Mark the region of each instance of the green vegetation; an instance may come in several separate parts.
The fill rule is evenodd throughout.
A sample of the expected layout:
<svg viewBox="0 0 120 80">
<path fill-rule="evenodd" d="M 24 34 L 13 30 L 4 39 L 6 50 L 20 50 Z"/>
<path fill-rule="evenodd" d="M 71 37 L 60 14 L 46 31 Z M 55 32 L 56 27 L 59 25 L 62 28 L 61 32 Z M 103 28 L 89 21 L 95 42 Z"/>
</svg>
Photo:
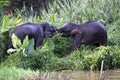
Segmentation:
<svg viewBox="0 0 120 80">
<path fill-rule="evenodd" d="M 0 37 L 0 63 L 1 65 L 0 70 L 0 74 L 2 74 L 2 76 L 0 76 L 0 80 L 4 80 L 5 79 L 10 80 L 14 80 L 14 78 L 16 78 L 15 80 L 19 80 L 23 79 L 28 76 L 28 77 L 31 75 L 35 76 L 39 74 L 39 73 L 30 71 L 26 69 L 34 70 L 47 71 L 47 70 L 51 71 L 56 70 L 99 70 L 101 65 L 102 60 L 104 60 L 104 69 L 113 69 L 120 68 L 120 16 L 120 8 L 119 10 L 120 5 L 120 1 L 118 0 L 71 0 L 70 4 L 67 0 L 63 1 L 59 0 L 55 0 L 53 4 L 49 6 L 48 13 L 44 10 L 41 11 L 41 16 L 34 15 L 34 14 L 28 17 L 29 16 L 22 15 L 22 10 L 16 10 L 16 14 L 17 16 L 12 15 L 14 14 L 4 15 L 1 12 L 1 16 Z M 106 47 L 103 46 L 97 47 L 89 45 L 83 45 L 72 53 L 70 55 L 69 53 L 72 42 L 72 38 L 68 38 L 60 37 L 60 34 L 56 34 L 54 37 L 50 38 L 46 38 L 44 41 L 44 45 L 40 48 L 33 50 L 32 46 L 29 44 L 34 45 L 33 41 L 28 41 L 27 37 L 24 43 L 19 45 L 21 47 L 14 50 L 16 51 L 11 54 L 5 52 L 5 42 L 6 42 L 9 35 L 10 31 L 18 25 L 19 25 L 26 22 L 34 22 L 38 23 L 43 22 L 50 22 L 58 28 L 67 22 L 70 21 L 78 23 L 83 23 L 92 20 L 96 20 L 102 22 L 106 26 L 108 34 L 108 46 Z M 6 55 L 10 55 L 8 56 L 6 58 Z M 18 45 L 16 44 L 14 43 L 14 45 Z M 15 40 L 17 40 L 16 37 Z M 9 73 L 4 73 L 7 72 Z"/>
<path fill-rule="evenodd" d="M 40 76 L 38 75 L 39 73 L 37 70 L 36 72 L 34 71 L 28 70 L 30 69 L 26 70 L 25 70 L 21 68 L 17 69 L 16 67 L 10 67 L 12 68 L 6 67 L 0 67 L 0 71 L 1 77 L 0 75 L 0 80 L 23 80 L 28 77 L 35 76 L 33 77 L 37 76 L 35 77 Z"/>
</svg>

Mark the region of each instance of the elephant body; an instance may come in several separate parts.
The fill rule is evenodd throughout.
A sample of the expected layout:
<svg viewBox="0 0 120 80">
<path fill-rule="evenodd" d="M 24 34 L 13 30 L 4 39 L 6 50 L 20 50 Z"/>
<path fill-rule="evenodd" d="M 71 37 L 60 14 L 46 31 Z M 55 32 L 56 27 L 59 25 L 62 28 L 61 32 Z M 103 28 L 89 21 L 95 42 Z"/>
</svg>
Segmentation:
<svg viewBox="0 0 120 80">
<path fill-rule="evenodd" d="M 67 23 L 60 28 L 59 27 L 58 32 L 62 33 L 62 36 L 65 37 L 71 37 L 71 35 L 74 39 L 71 50 L 72 51 L 77 47 L 81 45 L 81 44 L 90 45 L 94 45 L 98 46 L 102 45 L 106 46 L 107 44 L 107 30 L 106 30 L 104 25 L 99 22 L 95 21 L 91 21 L 81 24 L 77 24 L 70 22 Z"/>
<path fill-rule="evenodd" d="M 56 31 L 56 27 L 55 27 L 49 23 L 46 22 L 44 23 L 39 24 L 35 23 L 26 23 L 19 26 L 18 26 L 14 29 L 13 30 L 10 35 L 10 37 L 7 44 L 7 49 L 12 48 L 13 48 L 12 41 L 11 37 L 13 33 L 20 39 L 23 44 L 23 41 L 28 34 L 28 38 L 31 39 L 33 38 L 35 42 L 35 43 L 34 47 L 38 47 L 38 46 L 42 45 L 43 41 L 44 38 L 47 37 L 52 37 Z"/>
</svg>

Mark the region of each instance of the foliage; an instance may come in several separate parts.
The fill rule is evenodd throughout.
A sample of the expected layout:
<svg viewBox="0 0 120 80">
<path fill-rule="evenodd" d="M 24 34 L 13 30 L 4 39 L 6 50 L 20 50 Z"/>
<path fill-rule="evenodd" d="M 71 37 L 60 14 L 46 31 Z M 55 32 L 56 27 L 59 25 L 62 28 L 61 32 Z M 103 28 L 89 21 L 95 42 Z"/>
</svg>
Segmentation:
<svg viewBox="0 0 120 80">
<path fill-rule="evenodd" d="M 18 10 L 16 15 L 18 15 L 19 16 L 15 17 L 12 15 L 3 16 L 2 25 L 0 28 L 1 33 L 0 34 L 1 35 L 0 44 L 1 48 L 0 57 L 5 54 L 2 50 L 5 48 L 5 44 L 3 43 L 2 42 L 9 32 L 9 31 L 18 25 L 27 22 L 34 22 L 38 23 L 43 22 L 50 22 L 58 28 L 67 22 L 70 21 L 78 23 L 84 23 L 85 21 L 96 20 L 101 22 L 105 25 L 107 29 L 108 39 L 108 46 L 104 47 L 104 46 L 97 47 L 93 46 L 83 45 L 72 53 L 71 54 L 69 53 L 71 45 L 73 40 L 72 38 L 68 38 L 60 37 L 61 34 L 57 34 L 51 38 L 48 38 L 44 39 L 44 45 L 41 47 L 35 50 L 30 51 L 30 52 L 24 47 L 22 47 L 28 45 L 25 43 L 29 43 L 28 39 L 25 39 L 25 41 L 20 48 L 17 48 L 15 53 L 10 55 L 3 63 L 2 61 L 1 65 L 11 67 L 15 66 L 27 69 L 28 68 L 35 70 L 39 69 L 40 70 L 65 70 L 69 69 L 76 70 L 99 70 L 101 65 L 102 60 L 104 60 L 104 69 L 109 69 L 120 68 L 120 59 L 119 61 L 120 55 L 120 26 L 120 15 L 120 11 L 118 7 L 120 6 L 119 1 L 120 0 L 96 0 L 98 1 L 92 0 L 71 0 L 71 2 L 68 0 L 65 1 L 57 0 L 55 1 L 54 1 L 53 5 L 49 5 L 49 9 L 47 13 L 44 9 L 41 13 L 42 13 L 40 17 L 34 14 L 30 16 L 24 16 L 22 15 L 22 11 Z M 26 49 L 25 54 L 23 54 L 24 49 Z M 7 33 L 5 34 L 2 33 Z"/>
<path fill-rule="evenodd" d="M 27 16 L 34 14 L 40 15 L 40 11 L 42 10 L 46 10 L 47 13 L 48 9 L 48 4 L 53 2 L 55 0 L 9 0 L 9 5 L 8 6 L 4 8 L 5 13 L 8 14 L 12 12 L 12 13 L 16 14 L 16 9 L 21 10 L 22 8 L 22 15 L 26 15 Z M 32 11 L 32 14 L 31 13 Z"/>
<path fill-rule="evenodd" d="M 0 33 L 0 62 L 2 62 L 6 59 L 5 56 L 6 58 L 6 54 L 5 51 L 6 53 L 5 48 L 6 48 L 5 45 L 5 36 L 2 36 L 4 35 Z"/>
<path fill-rule="evenodd" d="M 1 77 L 0 75 L 0 80 L 23 80 L 27 77 L 35 76 L 39 76 L 39 72 L 38 71 L 34 72 L 36 71 L 32 71 L 28 69 L 29 70 L 25 70 L 21 68 L 19 68 L 19 69 L 15 67 L 0 67 L 0 71 Z"/>
<path fill-rule="evenodd" d="M 2 18 L 4 17 L 2 17 L 4 13 L 3 12 L 4 7 L 7 7 L 9 5 L 9 1 L 7 0 L 1 0 L 0 3 L 0 26 L 2 23 Z"/>
<path fill-rule="evenodd" d="M 1 9 L 6 6 L 8 6 L 9 2 L 8 0 L 4 0 L 6 1 L 3 0 L 1 1 L 0 2 L 0 9 Z"/>
<path fill-rule="evenodd" d="M 1 65 L 5 66 L 6 65 L 10 67 L 15 66 L 19 67 L 28 68 L 28 67 L 32 69 L 40 69 L 45 70 L 50 68 L 52 67 L 48 67 L 52 65 L 53 64 L 50 64 L 53 57 L 54 57 L 53 52 L 53 47 L 51 50 L 50 46 L 53 44 L 49 43 L 46 43 L 41 49 L 39 48 L 36 50 L 32 51 L 32 53 L 25 51 L 26 50 L 23 45 L 23 47 L 20 48 L 22 49 L 16 48 L 16 52 L 13 53 L 15 54 L 10 54 L 10 56 L 8 56 L 7 60 Z M 24 45 L 25 45 L 25 43 L 21 44 Z M 10 63 L 9 64 L 9 65 L 6 64 Z"/>
<path fill-rule="evenodd" d="M 3 61 L 6 56 L 7 52 L 6 54 L 6 47 L 8 46 L 4 46 L 7 44 L 9 36 L 10 31 L 17 25 L 21 22 L 21 20 L 19 16 L 18 17 L 14 17 L 14 16 L 10 14 L 8 15 L 3 16 L 2 23 L 2 25 L 0 27 L 0 47 L 1 45 L 0 50 L 0 56 L 1 60 L 0 61 Z"/>
<path fill-rule="evenodd" d="M 6 1 L 2 0 L 0 2 L 0 16 L 1 16 L 3 12 L 2 13 L 3 8 L 9 5 L 9 0 L 4 0 Z"/>
<path fill-rule="evenodd" d="M 54 52 L 58 57 L 62 57 L 67 55 L 70 54 L 70 48 L 72 44 L 73 39 L 72 38 L 68 38 L 60 37 L 60 34 L 58 34 L 54 36 L 51 40 L 53 40 L 54 44 L 55 47 Z M 60 45 L 62 46 L 59 46 Z M 69 46 L 66 46 L 67 45 Z"/>
</svg>

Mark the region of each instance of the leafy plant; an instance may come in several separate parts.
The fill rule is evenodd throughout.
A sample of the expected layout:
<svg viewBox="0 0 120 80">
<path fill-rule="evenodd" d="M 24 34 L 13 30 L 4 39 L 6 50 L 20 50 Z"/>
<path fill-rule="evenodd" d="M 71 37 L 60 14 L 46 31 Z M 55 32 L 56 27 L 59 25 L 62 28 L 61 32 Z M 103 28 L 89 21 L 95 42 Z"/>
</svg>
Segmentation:
<svg viewBox="0 0 120 80">
<path fill-rule="evenodd" d="M 12 39 L 12 44 L 15 49 L 8 49 L 7 52 L 10 53 L 17 51 L 17 53 L 19 53 L 23 52 L 24 56 L 27 51 L 29 52 L 32 52 L 34 49 L 34 39 L 31 39 L 30 42 L 27 35 L 23 41 L 23 44 L 21 41 L 17 36 L 13 33 L 11 37 Z"/>
</svg>

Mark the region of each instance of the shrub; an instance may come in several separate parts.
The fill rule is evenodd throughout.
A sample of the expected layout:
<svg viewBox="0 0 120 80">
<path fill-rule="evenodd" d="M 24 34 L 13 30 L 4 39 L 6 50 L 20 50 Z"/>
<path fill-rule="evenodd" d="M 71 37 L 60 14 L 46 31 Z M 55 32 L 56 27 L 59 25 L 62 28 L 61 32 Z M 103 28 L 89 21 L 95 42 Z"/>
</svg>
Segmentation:
<svg viewBox="0 0 120 80">
<path fill-rule="evenodd" d="M 70 50 L 72 43 L 73 39 L 71 38 L 60 37 L 60 34 L 59 34 L 57 35 L 56 35 L 51 39 L 54 43 L 55 46 L 54 51 L 54 55 L 55 53 L 58 57 L 62 57 L 70 54 Z"/>
<path fill-rule="evenodd" d="M 117 69 L 115 68 L 120 68 L 120 48 L 117 44 L 114 48 L 114 51 L 116 51 L 113 55 L 113 62 L 112 63 L 114 68 Z"/>
<path fill-rule="evenodd" d="M 3 62 L 6 58 L 6 52 L 5 39 L 5 35 L 7 34 L 4 34 L 0 33 L 0 62 Z"/>
</svg>

